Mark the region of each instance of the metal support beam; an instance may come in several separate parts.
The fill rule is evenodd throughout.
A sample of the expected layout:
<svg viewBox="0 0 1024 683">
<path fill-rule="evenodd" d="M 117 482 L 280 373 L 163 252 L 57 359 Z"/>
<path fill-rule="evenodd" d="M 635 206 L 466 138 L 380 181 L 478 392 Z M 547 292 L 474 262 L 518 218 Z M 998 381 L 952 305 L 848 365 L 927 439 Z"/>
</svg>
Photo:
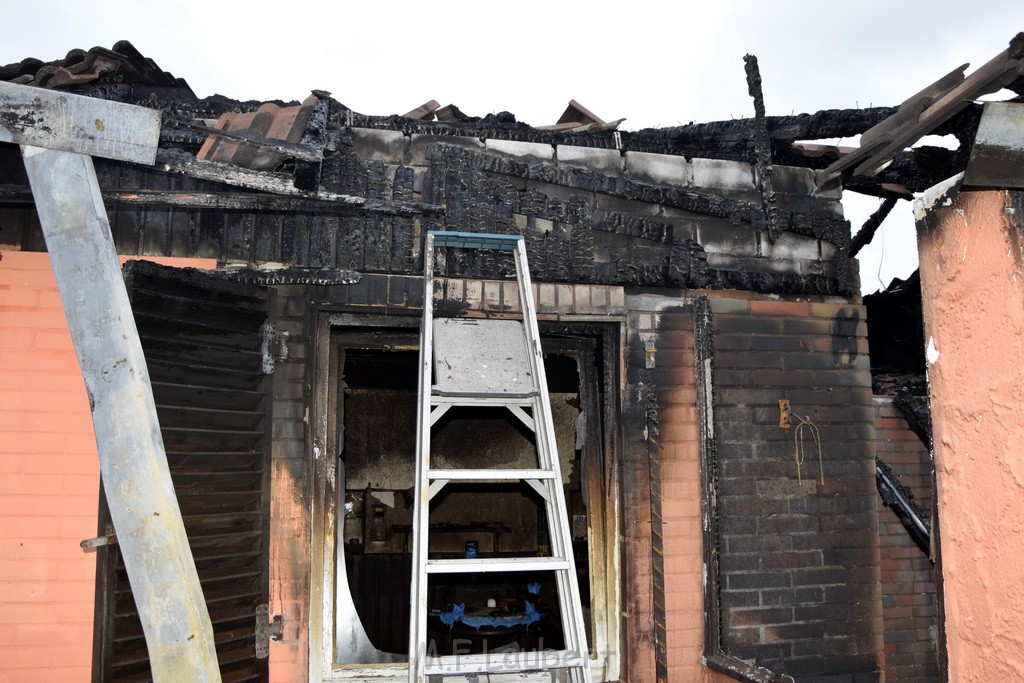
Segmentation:
<svg viewBox="0 0 1024 683">
<path fill-rule="evenodd" d="M 4 82 L 0 82 L 0 141 L 66 151 L 119 160 L 152 165 L 155 161 L 160 129 L 160 112 L 152 109 L 40 88 Z"/>
<path fill-rule="evenodd" d="M 105 493 L 146 638 L 154 680 L 220 682 L 213 632 L 169 472 L 146 365 L 91 158 L 82 154 L 25 146 L 22 152 L 68 323 L 89 396 Z"/>
</svg>

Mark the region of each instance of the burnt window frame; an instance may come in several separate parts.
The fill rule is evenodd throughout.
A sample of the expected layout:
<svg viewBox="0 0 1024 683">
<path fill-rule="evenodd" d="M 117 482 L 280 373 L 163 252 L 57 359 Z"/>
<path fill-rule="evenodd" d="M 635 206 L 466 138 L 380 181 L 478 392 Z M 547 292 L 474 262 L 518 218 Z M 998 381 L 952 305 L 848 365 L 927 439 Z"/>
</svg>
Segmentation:
<svg viewBox="0 0 1024 683">
<path fill-rule="evenodd" d="M 406 680 L 407 664 L 336 665 L 335 660 L 335 552 L 337 500 L 335 459 L 327 448 L 329 431 L 336 426 L 330 423 L 330 367 L 333 330 L 340 328 L 364 331 L 376 329 L 407 329 L 418 335 L 420 311 L 416 309 L 389 309 L 388 314 L 356 312 L 313 306 L 310 313 L 314 326 L 310 410 L 312 427 L 309 435 L 312 473 L 312 556 L 309 621 L 309 675 L 313 681 Z M 617 415 L 620 407 L 620 390 L 618 374 L 625 324 L 624 316 L 602 316 L 602 321 L 582 320 L 541 321 L 541 336 L 593 336 L 602 338 L 603 352 L 598 359 L 604 374 L 595 389 L 595 396 L 604 426 L 600 445 L 606 463 L 605 490 L 598 494 L 606 505 L 601 517 L 590 525 L 592 540 L 599 520 L 604 539 L 602 551 L 596 562 L 593 539 L 588 545 L 591 555 L 591 582 L 595 564 L 602 568 L 603 586 L 592 586 L 592 595 L 600 595 L 603 617 L 600 621 L 591 616 L 597 643 L 591 645 L 591 667 L 602 672 L 602 680 L 618 680 L 625 670 L 624 625 L 621 619 L 623 596 L 619 578 L 625 561 L 622 543 L 622 494 L 618 471 L 620 450 Z M 536 680 L 548 680 L 549 676 L 542 674 Z"/>
</svg>

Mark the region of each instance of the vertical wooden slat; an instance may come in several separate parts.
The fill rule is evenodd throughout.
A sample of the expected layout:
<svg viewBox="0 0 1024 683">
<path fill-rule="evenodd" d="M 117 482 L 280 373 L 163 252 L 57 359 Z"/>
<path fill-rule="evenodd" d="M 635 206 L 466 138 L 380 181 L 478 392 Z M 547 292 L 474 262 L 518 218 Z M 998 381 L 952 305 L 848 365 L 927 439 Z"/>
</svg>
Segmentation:
<svg viewBox="0 0 1024 683">
<path fill-rule="evenodd" d="M 264 288 L 136 261 L 127 267 L 133 309 L 150 372 L 170 469 L 190 544 L 211 617 L 222 675 L 227 680 L 268 680 L 268 660 L 255 657 L 256 606 L 269 602 L 269 466 L 267 454 L 271 425 L 267 397 L 269 378 L 264 372 L 261 348 L 270 295 Z M 116 545 L 107 551 L 105 576 L 111 577 L 97 606 L 97 627 L 108 624 L 99 637 L 104 665 L 95 680 L 145 680 L 150 677 L 144 644 L 138 636 L 134 603 L 124 598 L 115 603 L 119 558 Z"/>
</svg>

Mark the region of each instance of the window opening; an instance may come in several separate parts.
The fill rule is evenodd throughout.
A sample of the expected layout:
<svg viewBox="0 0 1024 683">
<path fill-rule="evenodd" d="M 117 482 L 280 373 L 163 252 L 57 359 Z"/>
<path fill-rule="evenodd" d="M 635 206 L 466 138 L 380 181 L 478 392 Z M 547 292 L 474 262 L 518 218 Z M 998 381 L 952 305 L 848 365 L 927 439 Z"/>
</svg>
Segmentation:
<svg viewBox="0 0 1024 683">
<path fill-rule="evenodd" d="M 406 661 L 411 577 L 411 539 L 418 353 L 416 337 L 404 332 L 388 335 L 335 334 L 332 353 L 335 405 L 332 417 L 337 467 L 337 527 L 335 549 L 335 665 L 352 665 Z M 559 648 L 563 645 L 553 572 L 509 573 L 433 575 L 428 585 L 428 648 L 439 654 Z M 471 486 L 450 484 L 431 502 L 431 558 L 459 557 L 473 551 L 486 558 L 550 553 L 543 502 L 527 484 L 519 482 Z M 434 427 L 432 466 L 450 468 L 536 468 L 533 434 L 505 408 L 452 408 Z M 577 359 L 550 353 L 545 363 L 587 630 L 592 641 L 587 507 L 581 480 L 582 413 Z"/>
</svg>

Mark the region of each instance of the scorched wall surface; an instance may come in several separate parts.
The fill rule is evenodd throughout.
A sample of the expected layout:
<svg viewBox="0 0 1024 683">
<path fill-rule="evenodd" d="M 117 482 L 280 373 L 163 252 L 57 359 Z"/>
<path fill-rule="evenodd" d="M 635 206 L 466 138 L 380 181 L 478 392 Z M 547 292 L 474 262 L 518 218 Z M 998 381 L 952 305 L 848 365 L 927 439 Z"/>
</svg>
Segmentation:
<svg viewBox="0 0 1024 683">
<path fill-rule="evenodd" d="M 874 422 L 864 309 L 839 300 L 711 299 L 714 363 L 714 425 L 716 454 L 722 633 L 722 650 L 739 659 L 754 659 L 759 666 L 803 680 L 853 681 L 876 680 L 882 661 L 879 561 L 873 456 Z M 780 429 L 779 399 L 789 400 L 793 415 L 813 423 L 821 440 L 820 465 L 811 427 Z M 803 462 L 798 476 L 795 447 L 802 442 Z"/>
</svg>

